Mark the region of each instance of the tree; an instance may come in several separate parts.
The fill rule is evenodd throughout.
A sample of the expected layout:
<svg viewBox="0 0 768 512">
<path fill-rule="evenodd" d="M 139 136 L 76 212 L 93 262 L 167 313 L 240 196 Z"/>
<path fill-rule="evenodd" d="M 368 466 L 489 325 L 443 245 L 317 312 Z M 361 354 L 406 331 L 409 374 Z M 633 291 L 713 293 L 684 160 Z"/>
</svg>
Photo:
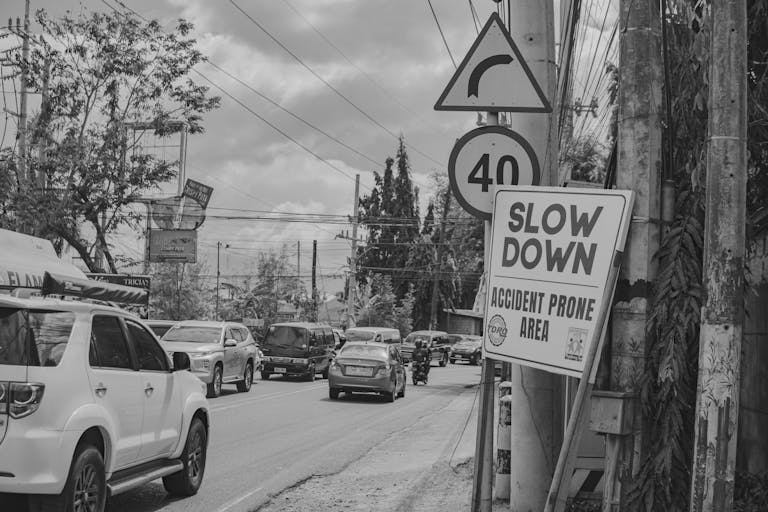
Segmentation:
<svg viewBox="0 0 768 512">
<path fill-rule="evenodd" d="M 407 266 L 411 243 L 418 238 L 420 225 L 418 201 L 418 188 L 414 187 L 410 175 L 410 164 L 405 146 L 404 139 L 400 137 L 395 160 L 387 157 L 383 176 L 374 171 L 375 183 L 372 193 L 360 199 L 360 220 L 367 230 L 367 243 L 358 250 L 358 263 L 363 272 L 358 278 L 361 282 L 366 282 L 366 272 L 382 273 L 391 277 L 393 290 L 397 298 L 403 298 L 407 294 L 412 275 Z M 394 164 L 398 165 L 396 176 L 393 168 Z"/>
<path fill-rule="evenodd" d="M 438 278 L 438 311 L 448 308 L 469 308 L 473 305 L 484 263 L 484 239 L 483 222 L 467 213 L 456 201 L 446 202 L 449 184 L 443 176 L 435 174 L 433 177 L 436 187 L 435 193 L 429 204 L 428 212 L 421 235 L 411 246 L 407 268 L 418 269 L 411 275 L 414 286 L 415 303 L 413 310 L 414 325 L 418 328 L 428 328 L 431 320 L 431 303 L 434 277 Z M 450 207 L 445 211 L 446 203 Z"/>
<path fill-rule="evenodd" d="M 358 294 L 359 301 L 356 307 L 356 326 L 371 326 L 395 328 L 399 329 L 402 337 L 407 336 L 413 328 L 412 313 L 415 298 L 412 285 L 401 301 L 397 299 L 393 289 L 391 276 L 375 273 L 370 276 L 368 283 L 362 286 Z"/>
<path fill-rule="evenodd" d="M 132 154 L 125 123 L 136 122 L 149 123 L 157 136 L 166 136 L 185 128 L 191 134 L 202 132 L 202 114 L 218 107 L 219 97 L 208 97 L 208 87 L 196 84 L 189 76 L 193 66 L 205 60 L 189 35 L 192 25 L 180 19 L 174 30 L 166 33 L 157 21 L 144 22 L 118 12 L 104 13 L 83 11 L 76 17 L 64 16 L 55 20 L 41 9 L 35 14 L 43 35 L 26 62 L 17 54 L 14 61 L 28 74 L 28 86 L 32 92 L 42 93 L 45 83 L 48 87 L 41 111 L 29 128 L 30 152 L 19 156 L 27 165 L 29 176 L 21 176 L 11 160 L 0 161 L 0 175 L 14 184 L 14 192 L 4 205 L 12 210 L 18 225 L 32 226 L 39 236 L 63 239 L 74 248 L 91 271 L 101 271 L 94 259 L 94 250 L 97 246 L 104 255 L 110 272 L 118 271 L 108 241 L 108 236 L 122 226 L 138 227 L 139 214 L 129 207 L 147 191 L 169 181 L 176 175 L 175 162 L 162 160 L 146 154 Z M 81 230 L 82 220 L 90 231 Z"/>
<path fill-rule="evenodd" d="M 152 265 L 152 275 L 150 299 L 150 318 L 177 320 L 186 320 L 191 319 L 198 320 L 210 318 L 213 312 L 211 306 L 212 295 L 201 275 L 205 270 L 204 263 L 189 264 L 159 263 Z"/>
</svg>

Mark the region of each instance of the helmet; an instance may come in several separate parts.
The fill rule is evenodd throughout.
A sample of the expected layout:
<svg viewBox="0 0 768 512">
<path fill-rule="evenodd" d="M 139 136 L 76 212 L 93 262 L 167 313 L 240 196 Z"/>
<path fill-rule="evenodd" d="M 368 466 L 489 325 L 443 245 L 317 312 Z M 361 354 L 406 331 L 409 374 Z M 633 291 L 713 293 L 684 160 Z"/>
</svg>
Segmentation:
<svg viewBox="0 0 768 512">
<path fill-rule="evenodd" d="M 423 343 L 422 342 L 421 340 L 416 340 L 415 343 L 415 348 L 419 349 L 422 348 Z"/>
</svg>

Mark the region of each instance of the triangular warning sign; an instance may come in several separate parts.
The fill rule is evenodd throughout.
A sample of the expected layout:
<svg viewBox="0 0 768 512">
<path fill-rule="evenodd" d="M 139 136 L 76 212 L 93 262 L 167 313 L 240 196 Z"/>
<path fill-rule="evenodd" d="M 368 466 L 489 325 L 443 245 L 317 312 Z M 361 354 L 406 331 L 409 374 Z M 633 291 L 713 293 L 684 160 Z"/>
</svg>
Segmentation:
<svg viewBox="0 0 768 512">
<path fill-rule="evenodd" d="M 459 111 L 496 111 L 548 113 L 552 111 L 551 105 L 542 90 L 497 13 L 493 13 L 468 52 L 435 105 L 435 110 Z"/>
</svg>

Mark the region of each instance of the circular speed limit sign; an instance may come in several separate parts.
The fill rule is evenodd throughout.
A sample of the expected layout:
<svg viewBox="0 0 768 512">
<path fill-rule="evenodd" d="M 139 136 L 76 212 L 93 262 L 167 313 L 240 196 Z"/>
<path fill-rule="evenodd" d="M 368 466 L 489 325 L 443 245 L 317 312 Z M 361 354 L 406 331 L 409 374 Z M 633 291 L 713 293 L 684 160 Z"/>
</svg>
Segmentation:
<svg viewBox="0 0 768 512">
<path fill-rule="evenodd" d="M 451 188 L 458 201 L 466 211 L 479 218 L 490 220 L 492 212 L 491 200 L 493 187 L 499 185 L 540 185 L 540 172 L 539 163 L 532 147 L 521 135 L 501 126 L 486 126 L 472 130 L 459 139 L 452 150 L 449 160 L 448 171 Z"/>
</svg>

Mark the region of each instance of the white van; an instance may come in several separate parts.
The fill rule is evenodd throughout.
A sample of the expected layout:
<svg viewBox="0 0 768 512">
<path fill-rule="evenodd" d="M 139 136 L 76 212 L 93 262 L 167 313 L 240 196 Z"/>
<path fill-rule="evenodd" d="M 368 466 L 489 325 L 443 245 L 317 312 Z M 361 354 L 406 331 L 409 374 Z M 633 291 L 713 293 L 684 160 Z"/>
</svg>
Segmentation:
<svg viewBox="0 0 768 512">
<path fill-rule="evenodd" d="M 379 342 L 389 344 L 395 344 L 399 349 L 402 343 L 402 339 L 398 329 L 381 327 L 356 327 L 345 330 L 346 341 L 366 341 Z"/>
</svg>

